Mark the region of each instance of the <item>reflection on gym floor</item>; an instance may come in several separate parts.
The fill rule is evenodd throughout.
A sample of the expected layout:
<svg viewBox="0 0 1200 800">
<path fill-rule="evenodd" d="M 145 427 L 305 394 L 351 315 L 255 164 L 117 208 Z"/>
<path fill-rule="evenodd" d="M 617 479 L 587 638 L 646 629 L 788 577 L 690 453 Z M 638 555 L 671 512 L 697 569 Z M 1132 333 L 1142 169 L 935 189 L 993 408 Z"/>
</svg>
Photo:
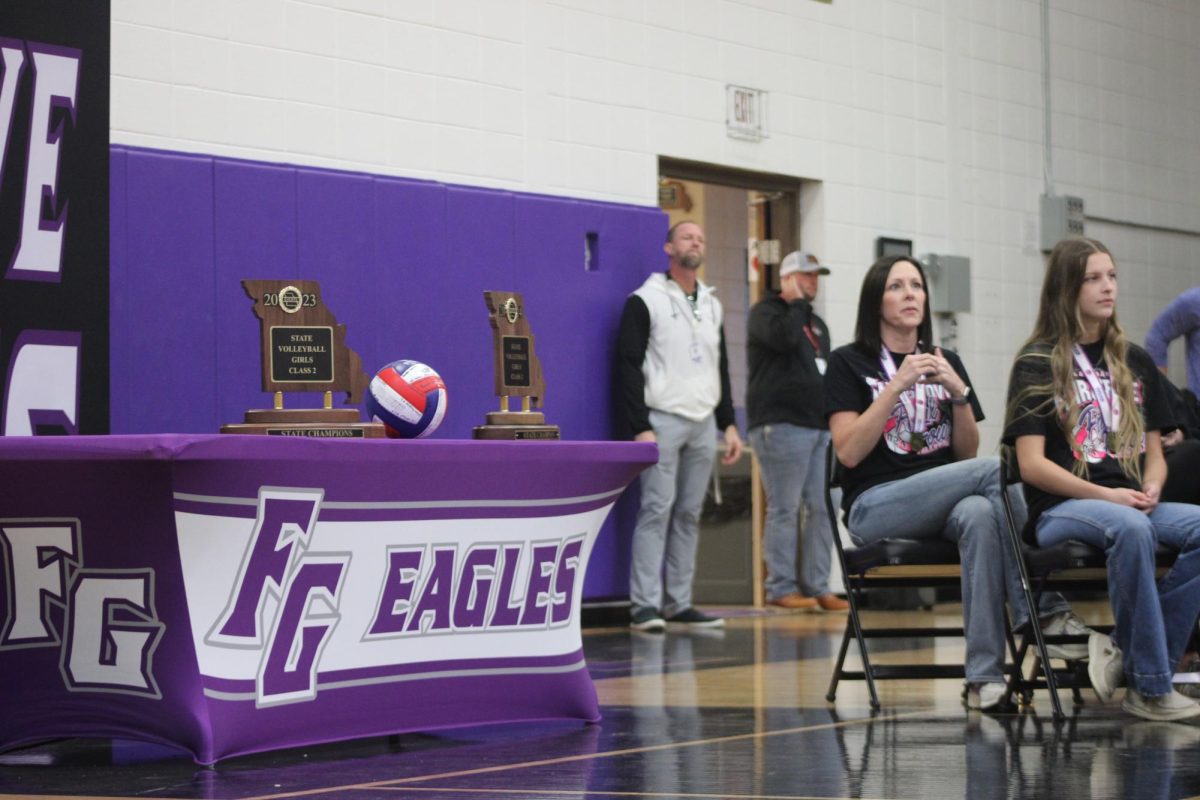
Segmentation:
<svg viewBox="0 0 1200 800">
<path fill-rule="evenodd" d="M 844 616 L 745 612 L 730 618 L 726 630 L 642 635 L 620 627 L 584 631 L 584 645 L 605 718 L 598 725 L 555 723 L 500 726 L 369 739 L 249 756 L 198 770 L 186 756 L 156 747 L 120 742 L 67 740 L 0 755 L 0 794 L 204 798 L 498 798 L 814 798 L 1154 798 L 1200 797 L 1200 725 L 1141 722 L 1085 693 L 1083 706 L 1067 706 L 1069 718 L 1057 727 L 1050 718 L 1048 698 L 1039 691 L 1033 709 L 1007 715 L 982 715 L 962 709 L 956 681 L 899 681 L 880 684 L 882 710 L 871 715 L 863 683 L 843 683 L 833 706 L 823 699 Z M 909 644 L 886 654 L 890 659 L 923 658 L 930 654 Z M 915 646 L 938 649 L 938 658 L 956 658 L 955 646 L 929 640 Z M 954 624 L 960 609 L 949 606 L 935 610 L 939 623 Z M 1104 608 L 1084 609 L 1102 618 Z"/>
</svg>

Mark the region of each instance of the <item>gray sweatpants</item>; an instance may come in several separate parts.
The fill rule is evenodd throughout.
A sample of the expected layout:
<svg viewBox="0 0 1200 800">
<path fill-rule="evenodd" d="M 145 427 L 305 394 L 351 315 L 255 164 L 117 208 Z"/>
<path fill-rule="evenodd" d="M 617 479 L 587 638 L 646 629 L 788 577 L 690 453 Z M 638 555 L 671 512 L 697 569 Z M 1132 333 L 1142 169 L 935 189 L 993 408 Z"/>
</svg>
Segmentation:
<svg viewBox="0 0 1200 800">
<path fill-rule="evenodd" d="M 713 416 L 697 422 L 669 413 L 650 410 L 650 423 L 656 435 L 659 452 L 659 462 L 642 473 L 640 480 L 641 502 L 633 535 L 630 586 L 632 608 L 658 608 L 668 617 L 692 606 L 692 587 L 699 534 L 699 518 L 717 451 L 716 427 Z M 662 576 L 665 555 L 665 582 Z"/>
</svg>

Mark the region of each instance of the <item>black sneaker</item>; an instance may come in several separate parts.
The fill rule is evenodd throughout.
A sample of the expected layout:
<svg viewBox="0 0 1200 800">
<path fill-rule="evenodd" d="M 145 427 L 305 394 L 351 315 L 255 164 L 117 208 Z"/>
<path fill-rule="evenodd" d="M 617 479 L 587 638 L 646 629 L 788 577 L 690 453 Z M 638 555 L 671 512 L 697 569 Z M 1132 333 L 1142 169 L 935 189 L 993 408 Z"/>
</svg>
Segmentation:
<svg viewBox="0 0 1200 800">
<path fill-rule="evenodd" d="M 632 611 L 631 615 L 630 628 L 634 630 L 646 632 L 662 632 L 665 628 L 665 624 L 663 619 L 657 609 L 651 608 L 639 608 Z"/>
<path fill-rule="evenodd" d="M 719 628 L 724 627 L 725 623 L 723 619 L 710 616 L 691 606 L 667 618 L 666 623 L 674 625 L 683 625 L 693 628 Z"/>
</svg>

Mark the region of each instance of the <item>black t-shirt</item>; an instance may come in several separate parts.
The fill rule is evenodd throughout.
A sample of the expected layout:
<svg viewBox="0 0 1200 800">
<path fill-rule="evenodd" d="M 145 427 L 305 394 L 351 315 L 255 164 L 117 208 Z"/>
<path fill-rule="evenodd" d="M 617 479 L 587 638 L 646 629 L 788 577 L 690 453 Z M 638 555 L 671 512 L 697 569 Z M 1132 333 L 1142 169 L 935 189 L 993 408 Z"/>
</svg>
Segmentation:
<svg viewBox="0 0 1200 800">
<path fill-rule="evenodd" d="M 843 469 L 843 510 L 848 512 L 854 501 L 862 492 L 876 485 L 900 479 L 956 460 L 951 445 L 953 409 L 949 391 L 939 384 L 918 383 L 906 391 L 890 412 L 883 434 L 869 454 L 854 469 Z M 867 355 L 855 344 L 839 347 L 831 355 L 824 383 L 825 410 L 826 418 L 839 411 L 865 412 L 889 383 L 879 354 Z M 923 396 L 923 427 L 917 440 L 924 439 L 924 446 L 914 451 L 912 419 L 916 416 L 918 390 Z M 970 387 L 969 377 L 957 354 L 943 350 L 943 355 L 963 381 Z M 985 417 L 973 390 L 968 398 L 977 422 Z M 899 368 L 906 354 L 892 353 L 893 363 Z"/>
<path fill-rule="evenodd" d="M 1011 446 L 1023 435 L 1039 435 L 1045 438 L 1045 457 L 1070 472 L 1077 458 L 1086 458 L 1089 482 L 1105 487 L 1141 489 L 1139 485 L 1121 469 L 1119 462 L 1109 453 L 1107 443 L 1109 430 L 1099 403 L 1082 370 L 1076 365 L 1074 370 L 1075 390 L 1079 413 L 1076 428 L 1068 433 L 1063 427 L 1068 416 L 1057 401 L 1049 403 L 1049 392 L 1026 396 L 1011 413 L 1003 438 L 1004 443 Z M 1126 360 L 1134 378 L 1134 396 L 1147 430 L 1159 430 L 1172 424 L 1171 410 L 1162 393 L 1156 368 L 1150 356 L 1138 346 L 1130 344 Z M 1019 354 L 1010 377 L 1008 396 L 1009 404 L 1025 387 L 1050 384 L 1051 368 L 1048 347 L 1036 345 L 1025 349 Z M 1029 514 L 1025 535 L 1030 540 L 1040 514 L 1067 499 L 1024 484 Z M 1103 342 L 1098 342 L 1082 347 L 1093 367 L 1099 388 L 1106 398 L 1112 394 L 1110 374 L 1103 358 Z M 1145 442 L 1143 437 L 1142 451 L 1144 459 Z"/>
</svg>

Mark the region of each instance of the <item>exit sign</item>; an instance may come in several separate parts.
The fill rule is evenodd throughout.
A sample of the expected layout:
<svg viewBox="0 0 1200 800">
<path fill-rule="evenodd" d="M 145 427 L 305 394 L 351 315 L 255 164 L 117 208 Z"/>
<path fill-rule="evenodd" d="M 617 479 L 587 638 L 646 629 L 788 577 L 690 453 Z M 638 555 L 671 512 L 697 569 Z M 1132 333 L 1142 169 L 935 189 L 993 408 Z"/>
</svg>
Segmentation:
<svg viewBox="0 0 1200 800">
<path fill-rule="evenodd" d="M 741 86 L 727 85 L 726 90 L 727 109 L 726 113 L 727 133 L 730 137 L 734 138 L 758 141 L 766 137 L 766 101 L 767 95 L 766 91 Z"/>
</svg>

